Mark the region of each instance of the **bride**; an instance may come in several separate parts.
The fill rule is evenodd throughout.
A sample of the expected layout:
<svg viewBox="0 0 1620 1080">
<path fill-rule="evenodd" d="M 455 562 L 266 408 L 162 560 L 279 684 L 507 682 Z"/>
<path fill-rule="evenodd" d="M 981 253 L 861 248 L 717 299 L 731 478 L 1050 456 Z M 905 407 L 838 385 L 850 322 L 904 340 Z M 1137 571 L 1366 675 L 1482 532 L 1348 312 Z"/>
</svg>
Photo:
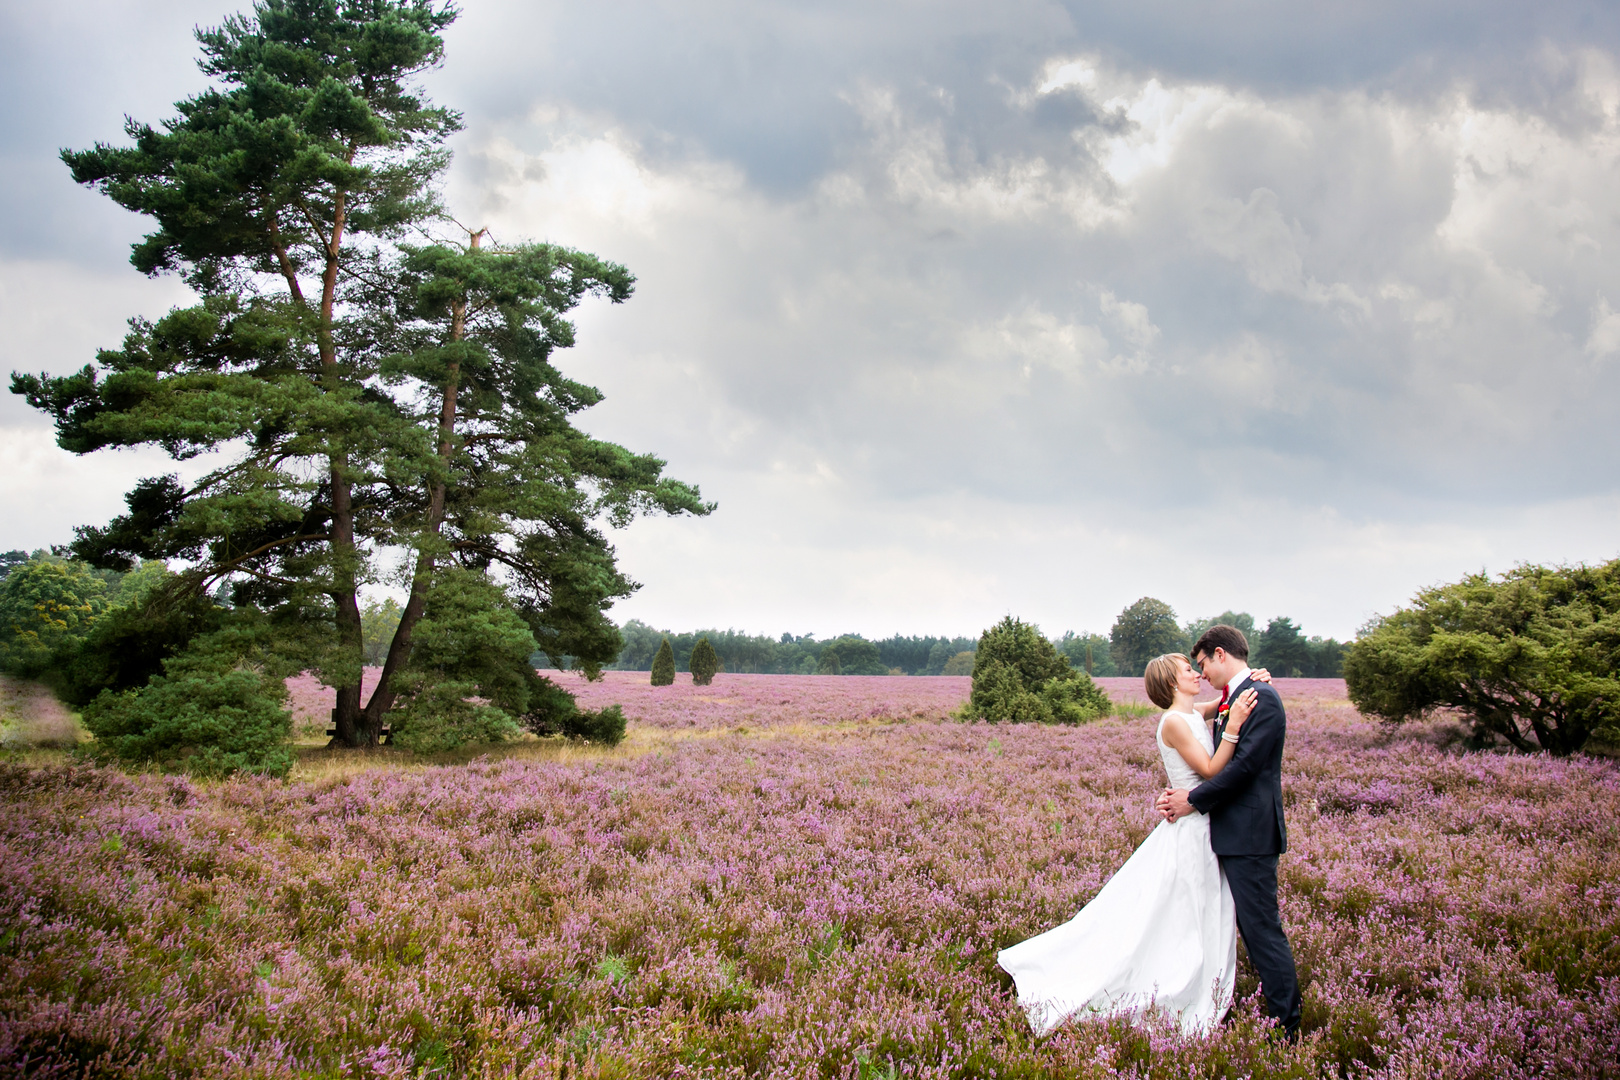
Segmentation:
<svg viewBox="0 0 1620 1080">
<path fill-rule="evenodd" d="M 1232 896 L 1211 847 L 1209 819 L 1198 812 L 1174 822 L 1161 821 L 1103 889 L 1069 922 L 999 952 L 998 964 L 1012 976 L 1034 1032 L 1044 1035 L 1071 1017 L 1101 1017 L 1157 1011 L 1177 1021 L 1184 1034 L 1206 1033 L 1223 1017 L 1231 1004 L 1236 964 L 1236 929 Z M 1236 734 L 1258 701 L 1255 690 L 1249 688 L 1232 703 L 1224 738 L 1216 751 L 1211 722 L 1220 708 L 1217 702 L 1194 703 L 1201 677 L 1184 654 L 1167 654 L 1151 661 L 1144 672 L 1147 695 L 1163 712 L 1156 736 L 1170 787 L 1191 789 L 1221 770 L 1233 756 Z M 1256 672 L 1257 680 L 1270 681 L 1266 672 Z"/>
</svg>

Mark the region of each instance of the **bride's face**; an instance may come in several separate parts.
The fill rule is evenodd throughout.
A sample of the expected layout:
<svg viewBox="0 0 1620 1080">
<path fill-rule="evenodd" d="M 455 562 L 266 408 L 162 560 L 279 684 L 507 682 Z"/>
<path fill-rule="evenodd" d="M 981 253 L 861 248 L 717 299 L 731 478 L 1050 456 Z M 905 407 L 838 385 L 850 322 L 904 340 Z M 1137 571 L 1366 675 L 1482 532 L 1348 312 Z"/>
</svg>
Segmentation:
<svg viewBox="0 0 1620 1080">
<path fill-rule="evenodd" d="M 1177 676 L 1177 686 L 1180 691 L 1195 696 L 1199 693 L 1201 687 L 1200 674 L 1184 659 L 1176 659 L 1178 671 Z"/>
</svg>

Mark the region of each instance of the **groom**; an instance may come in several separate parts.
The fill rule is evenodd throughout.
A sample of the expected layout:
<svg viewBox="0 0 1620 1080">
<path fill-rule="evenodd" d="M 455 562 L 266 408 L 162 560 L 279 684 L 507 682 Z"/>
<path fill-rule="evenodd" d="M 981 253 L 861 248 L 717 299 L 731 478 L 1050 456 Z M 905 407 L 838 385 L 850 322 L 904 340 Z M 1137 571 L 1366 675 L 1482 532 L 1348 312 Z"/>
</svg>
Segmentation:
<svg viewBox="0 0 1620 1080">
<path fill-rule="evenodd" d="M 1223 687 L 1215 738 L 1225 735 L 1226 707 L 1251 685 L 1258 693 L 1258 703 L 1241 729 L 1232 758 L 1220 772 L 1190 791 L 1168 789 L 1155 804 L 1166 820 L 1174 821 L 1195 811 L 1209 815 L 1211 843 L 1233 895 L 1238 927 L 1259 977 L 1268 1013 L 1280 1023 L 1290 1041 L 1297 1038 L 1302 1008 L 1293 954 L 1281 924 L 1277 898 L 1277 857 L 1287 849 L 1281 786 L 1281 765 L 1287 720 L 1279 697 L 1269 684 L 1253 682 L 1247 660 L 1249 646 L 1242 632 L 1228 624 L 1209 627 L 1192 648 L 1192 658 L 1212 685 Z"/>
</svg>

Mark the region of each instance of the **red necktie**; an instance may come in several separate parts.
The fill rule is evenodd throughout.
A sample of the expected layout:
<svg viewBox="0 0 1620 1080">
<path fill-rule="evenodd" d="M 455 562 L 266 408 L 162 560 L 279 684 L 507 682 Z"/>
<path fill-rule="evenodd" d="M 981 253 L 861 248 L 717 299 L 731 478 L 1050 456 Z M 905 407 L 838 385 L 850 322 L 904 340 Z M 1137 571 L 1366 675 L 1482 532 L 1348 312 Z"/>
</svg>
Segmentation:
<svg viewBox="0 0 1620 1080">
<path fill-rule="evenodd" d="M 1226 707 L 1229 690 L 1229 684 L 1222 687 L 1222 693 L 1217 708 L 1217 714 Z"/>
</svg>

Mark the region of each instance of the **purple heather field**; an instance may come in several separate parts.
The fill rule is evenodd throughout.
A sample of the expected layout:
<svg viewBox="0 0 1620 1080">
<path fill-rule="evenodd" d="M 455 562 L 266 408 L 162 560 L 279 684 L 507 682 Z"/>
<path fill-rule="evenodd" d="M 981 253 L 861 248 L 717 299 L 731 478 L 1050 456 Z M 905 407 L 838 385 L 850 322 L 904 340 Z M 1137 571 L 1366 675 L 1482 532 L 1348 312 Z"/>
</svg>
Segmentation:
<svg viewBox="0 0 1620 1080">
<path fill-rule="evenodd" d="M 1240 1005 L 1221 1029 L 1201 1040 L 1119 1023 L 1081 1022 L 1035 1040 L 993 959 L 996 949 L 1071 917 L 1154 827 L 1148 803 L 1162 781 L 1149 716 L 1119 716 L 1076 728 L 966 724 L 947 717 L 966 695 L 967 679 L 720 675 L 711 687 L 650 688 L 643 672 L 559 678 L 589 706 L 621 701 L 632 723 L 621 748 L 566 750 L 530 741 L 465 762 L 417 763 L 387 751 L 339 767 L 312 749 L 289 781 L 206 782 L 69 765 L 0 766 L 0 1072 L 43 1076 L 558 1077 L 1620 1077 L 1620 773 L 1610 760 L 1465 752 L 1457 724 L 1444 718 L 1391 732 L 1357 715 L 1337 680 L 1279 681 L 1291 719 L 1285 778 L 1292 849 L 1281 861 L 1281 901 L 1305 988 L 1305 1036 L 1297 1047 L 1266 1038 L 1247 965 L 1240 967 Z M 293 687 L 311 718 L 325 708 L 314 684 Z M 1116 699 L 1141 699 L 1136 680 L 1103 681 Z"/>
</svg>

